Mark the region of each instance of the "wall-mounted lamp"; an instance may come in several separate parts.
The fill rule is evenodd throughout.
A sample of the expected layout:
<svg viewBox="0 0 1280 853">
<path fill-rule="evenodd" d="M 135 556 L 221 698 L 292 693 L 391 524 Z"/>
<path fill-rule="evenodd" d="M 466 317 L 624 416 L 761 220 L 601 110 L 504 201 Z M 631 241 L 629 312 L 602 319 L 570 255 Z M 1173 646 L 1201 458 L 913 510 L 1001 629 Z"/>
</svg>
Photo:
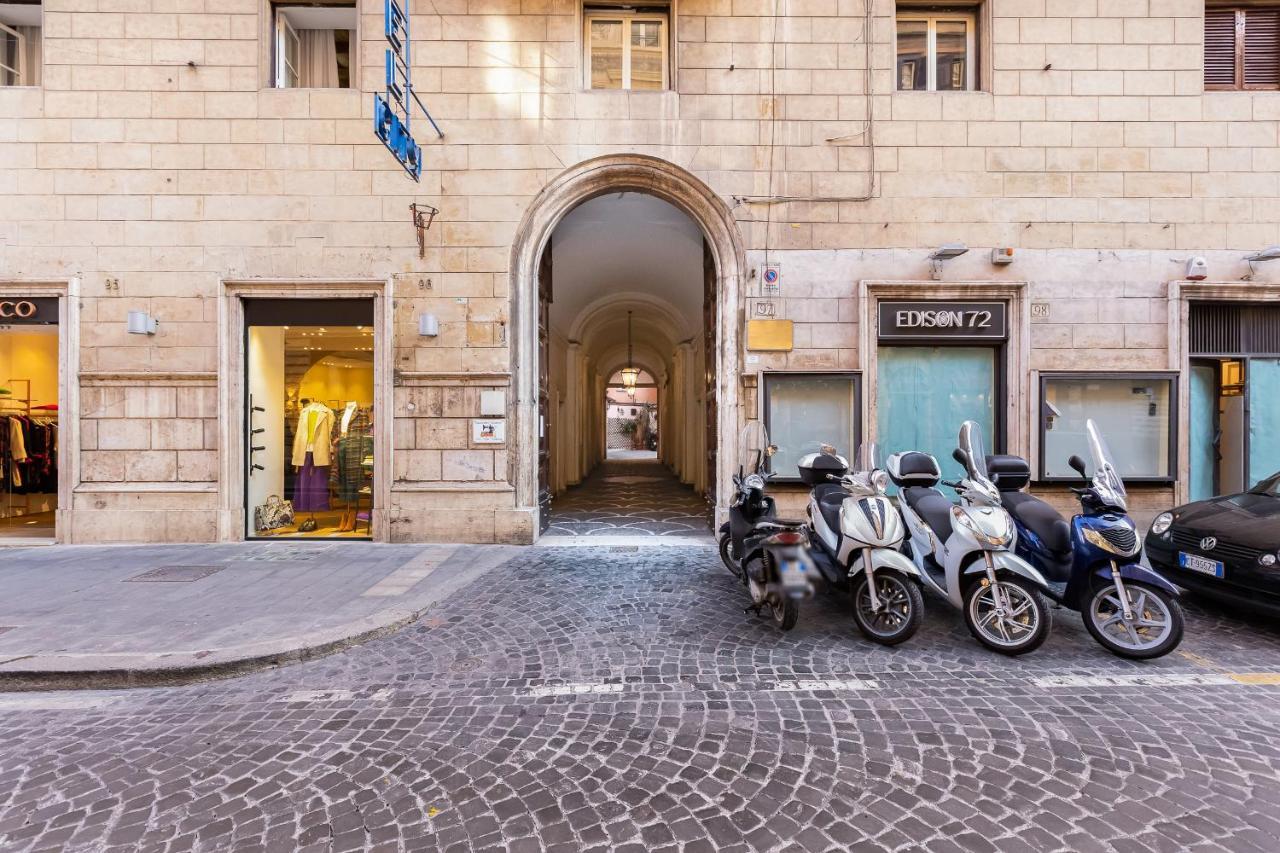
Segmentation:
<svg viewBox="0 0 1280 853">
<path fill-rule="evenodd" d="M 158 327 L 158 320 L 151 317 L 146 311 L 130 310 L 127 315 L 127 331 L 131 334 L 136 334 L 153 335 L 157 333 Z"/>
<path fill-rule="evenodd" d="M 418 316 L 418 332 L 420 336 L 429 337 L 437 337 L 439 334 L 439 321 L 437 316 L 430 314 L 423 314 Z"/>
<path fill-rule="evenodd" d="M 928 256 L 931 263 L 931 275 L 933 280 L 941 280 L 942 263 L 968 252 L 968 247 L 962 243 L 947 243 L 937 248 Z"/>
<path fill-rule="evenodd" d="M 1249 274 L 1243 277 L 1242 280 L 1251 281 L 1256 273 L 1255 264 L 1280 259 L 1280 246 L 1272 246 L 1245 257 L 1245 261 L 1249 263 L 1250 270 Z"/>
</svg>

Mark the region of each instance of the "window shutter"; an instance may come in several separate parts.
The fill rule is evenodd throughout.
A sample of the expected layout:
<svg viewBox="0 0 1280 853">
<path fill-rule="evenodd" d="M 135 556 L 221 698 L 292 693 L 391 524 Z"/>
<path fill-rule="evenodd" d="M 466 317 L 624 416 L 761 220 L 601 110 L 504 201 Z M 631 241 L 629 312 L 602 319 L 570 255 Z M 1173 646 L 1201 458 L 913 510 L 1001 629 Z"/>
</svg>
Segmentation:
<svg viewBox="0 0 1280 853">
<path fill-rule="evenodd" d="M 1244 82 L 1246 86 L 1275 88 L 1280 86 L 1280 9 L 1251 9 L 1246 12 L 1244 72 Z"/>
<path fill-rule="evenodd" d="M 1236 10 L 1205 9 L 1204 81 L 1206 87 L 1221 88 L 1234 88 L 1236 84 L 1236 46 L 1235 42 L 1236 24 Z"/>
</svg>

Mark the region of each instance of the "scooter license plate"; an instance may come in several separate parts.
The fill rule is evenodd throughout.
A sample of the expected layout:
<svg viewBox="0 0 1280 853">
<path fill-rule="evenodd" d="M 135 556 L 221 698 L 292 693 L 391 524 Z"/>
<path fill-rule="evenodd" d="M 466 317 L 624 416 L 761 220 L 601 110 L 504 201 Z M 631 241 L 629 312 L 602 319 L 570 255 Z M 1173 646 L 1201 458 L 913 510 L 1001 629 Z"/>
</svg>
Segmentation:
<svg viewBox="0 0 1280 853">
<path fill-rule="evenodd" d="M 1224 563 L 1212 560 L 1196 555 L 1179 552 L 1179 564 L 1182 568 L 1220 578 L 1224 577 Z"/>
<path fill-rule="evenodd" d="M 783 585 L 788 588 L 802 588 L 806 582 L 806 577 L 804 569 L 802 565 L 799 561 L 789 561 L 783 563 L 781 569 L 781 577 Z"/>
</svg>

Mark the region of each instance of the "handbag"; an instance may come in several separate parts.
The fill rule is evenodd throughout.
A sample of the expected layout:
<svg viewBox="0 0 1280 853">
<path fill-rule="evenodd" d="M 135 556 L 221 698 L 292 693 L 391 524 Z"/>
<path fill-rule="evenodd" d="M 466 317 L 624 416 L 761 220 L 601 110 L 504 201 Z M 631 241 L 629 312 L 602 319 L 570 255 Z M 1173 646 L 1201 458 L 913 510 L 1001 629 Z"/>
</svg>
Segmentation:
<svg viewBox="0 0 1280 853">
<path fill-rule="evenodd" d="M 263 532 L 293 525 L 295 518 L 294 509 L 291 501 L 283 500 L 277 495 L 270 495 L 263 504 L 254 509 L 254 527 L 256 532 Z"/>
</svg>

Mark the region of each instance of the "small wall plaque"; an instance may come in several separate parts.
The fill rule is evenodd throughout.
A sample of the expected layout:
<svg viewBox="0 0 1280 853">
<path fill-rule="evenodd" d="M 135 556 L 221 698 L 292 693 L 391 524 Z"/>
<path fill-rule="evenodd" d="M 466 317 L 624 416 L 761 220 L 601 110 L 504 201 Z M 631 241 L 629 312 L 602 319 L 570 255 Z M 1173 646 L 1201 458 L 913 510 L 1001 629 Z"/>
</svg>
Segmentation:
<svg viewBox="0 0 1280 853">
<path fill-rule="evenodd" d="M 472 441 L 476 444 L 505 444 L 505 419 L 472 419 Z"/>
<path fill-rule="evenodd" d="M 793 322 L 789 320 L 767 319 L 749 319 L 747 323 L 746 346 L 747 350 L 762 351 L 791 351 L 793 347 Z"/>
</svg>

